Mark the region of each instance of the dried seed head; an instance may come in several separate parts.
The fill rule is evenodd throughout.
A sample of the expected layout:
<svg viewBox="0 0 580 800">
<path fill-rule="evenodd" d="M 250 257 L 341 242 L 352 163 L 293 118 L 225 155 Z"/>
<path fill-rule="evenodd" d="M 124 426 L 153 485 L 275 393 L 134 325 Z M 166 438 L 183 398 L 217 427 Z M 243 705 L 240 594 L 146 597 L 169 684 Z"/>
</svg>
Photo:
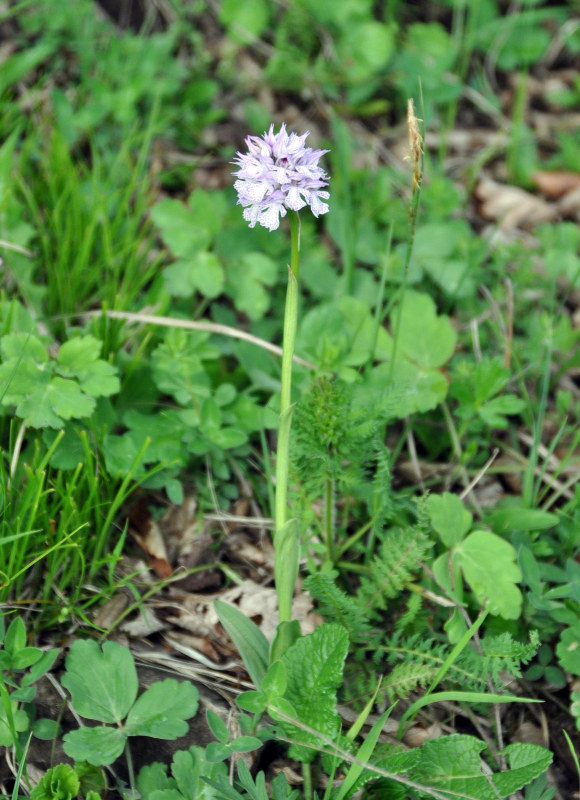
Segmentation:
<svg viewBox="0 0 580 800">
<path fill-rule="evenodd" d="M 415 114 L 413 100 L 408 99 L 407 120 L 409 136 L 410 155 L 413 165 L 413 190 L 417 189 L 421 186 L 422 168 L 423 141 L 419 130 L 418 123 L 419 121 Z"/>
</svg>

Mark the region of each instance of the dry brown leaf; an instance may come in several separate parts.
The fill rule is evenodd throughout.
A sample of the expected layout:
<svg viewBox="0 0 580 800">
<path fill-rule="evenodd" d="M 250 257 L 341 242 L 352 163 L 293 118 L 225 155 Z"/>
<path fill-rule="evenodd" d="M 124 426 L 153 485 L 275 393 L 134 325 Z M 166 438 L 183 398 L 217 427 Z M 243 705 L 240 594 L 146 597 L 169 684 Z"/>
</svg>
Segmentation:
<svg viewBox="0 0 580 800">
<path fill-rule="evenodd" d="M 498 222 L 501 230 L 505 231 L 520 227 L 531 228 L 541 223 L 553 220 L 558 215 L 558 207 L 554 204 L 550 204 L 544 200 L 518 187 L 501 184 L 489 178 L 484 176 L 479 181 L 475 189 L 475 195 L 481 203 L 480 213 L 484 218 Z"/>
<path fill-rule="evenodd" d="M 558 199 L 569 192 L 580 187 L 580 173 L 565 171 L 556 171 L 538 170 L 532 175 L 532 179 L 537 188 L 545 194 L 554 199 Z"/>
</svg>

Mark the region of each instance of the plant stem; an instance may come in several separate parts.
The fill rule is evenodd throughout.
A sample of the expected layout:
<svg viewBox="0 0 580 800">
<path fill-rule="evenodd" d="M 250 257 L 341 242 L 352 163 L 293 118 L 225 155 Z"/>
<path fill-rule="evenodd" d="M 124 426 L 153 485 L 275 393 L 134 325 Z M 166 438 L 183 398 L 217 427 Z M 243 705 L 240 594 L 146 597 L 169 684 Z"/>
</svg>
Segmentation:
<svg viewBox="0 0 580 800">
<path fill-rule="evenodd" d="M 328 477 L 325 482 L 324 489 L 324 526 L 328 559 L 332 564 L 334 560 L 334 539 L 333 534 L 334 526 L 333 522 L 334 512 L 334 482 L 332 478 Z"/>
<path fill-rule="evenodd" d="M 292 409 L 291 400 L 292 365 L 297 326 L 299 261 L 300 251 L 300 219 L 298 213 L 290 211 L 291 241 L 291 258 L 289 267 L 283 331 L 283 343 L 280 408 L 276 463 L 275 531 L 274 542 L 277 559 L 279 555 L 278 549 L 282 530 L 287 520 L 287 506 L 289 459 L 289 447 Z M 280 621 L 290 620 L 291 599 L 279 597 Z"/>
<path fill-rule="evenodd" d="M 303 763 L 302 766 L 303 783 L 304 795 L 305 800 L 312 800 L 313 795 L 312 786 L 312 780 L 311 767 L 310 763 Z"/>
</svg>

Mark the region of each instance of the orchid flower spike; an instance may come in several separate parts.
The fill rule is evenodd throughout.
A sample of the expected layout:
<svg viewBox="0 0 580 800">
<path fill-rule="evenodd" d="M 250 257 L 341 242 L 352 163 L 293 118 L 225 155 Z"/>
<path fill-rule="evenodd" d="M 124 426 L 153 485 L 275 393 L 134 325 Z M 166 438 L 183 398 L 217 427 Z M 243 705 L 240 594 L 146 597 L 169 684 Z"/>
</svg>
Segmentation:
<svg viewBox="0 0 580 800">
<path fill-rule="evenodd" d="M 303 146 L 309 132 L 303 134 L 287 133 L 285 123 L 275 135 L 273 123 L 262 137 L 250 136 L 245 139 L 248 150 L 245 154 L 238 152 L 234 161 L 240 168 L 232 174 L 237 177 L 234 186 L 238 194 L 238 204 L 244 206 L 243 216 L 252 228 L 258 223 L 272 231 L 278 229 L 281 217 L 285 217 L 288 209 L 298 211 L 308 205 L 316 217 L 329 211 L 328 205 L 323 202 L 330 194 L 322 188 L 328 185 L 328 175 L 318 164 L 319 159 L 329 150 L 316 150 Z"/>
</svg>

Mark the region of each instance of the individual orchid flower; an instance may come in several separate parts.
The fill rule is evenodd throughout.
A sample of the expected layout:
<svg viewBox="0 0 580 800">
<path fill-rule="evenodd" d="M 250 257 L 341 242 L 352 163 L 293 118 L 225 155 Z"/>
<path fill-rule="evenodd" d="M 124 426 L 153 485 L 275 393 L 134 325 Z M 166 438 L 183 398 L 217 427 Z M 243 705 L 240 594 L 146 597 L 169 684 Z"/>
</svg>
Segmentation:
<svg viewBox="0 0 580 800">
<path fill-rule="evenodd" d="M 329 198 L 329 193 L 323 189 L 328 185 L 328 175 L 318 164 L 319 159 L 329 150 L 315 150 L 304 145 L 309 132 L 299 135 L 293 132 L 288 134 L 284 123 L 275 135 L 273 123 L 263 137 L 251 136 L 246 137 L 247 154 L 238 152 L 234 162 L 241 168 L 233 173 L 237 178 L 234 187 L 238 194 L 238 204 L 244 206 L 243 216 L 252 228 L 258 223 L 272 231 L 278 229 L 281 217 L 285 217 L 288 210 L 299 211 L 308 205 L 316 217 L 329 211 L 328 205 L 323 201 Z"/>
</svg>

